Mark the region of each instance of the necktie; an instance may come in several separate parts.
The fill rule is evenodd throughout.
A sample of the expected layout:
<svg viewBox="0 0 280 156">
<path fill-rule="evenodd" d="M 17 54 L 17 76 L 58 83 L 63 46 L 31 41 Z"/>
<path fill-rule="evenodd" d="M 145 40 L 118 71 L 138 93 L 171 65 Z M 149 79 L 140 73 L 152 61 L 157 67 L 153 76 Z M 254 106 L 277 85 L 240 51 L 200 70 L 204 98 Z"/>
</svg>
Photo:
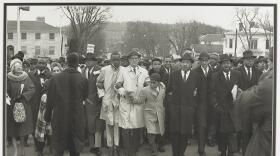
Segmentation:
<svg viewBox="0 0 280 156">
<path fill-rule="evenodd" d="M 251 80 L 251 70 L 250 69 L 252 68 L 247 68 L 248 72 L 248 79 Z"/>
<path fill-rule="evenodd" d="M 208 71 L 207 73 L 207 69 L 204 68 L 204 73 L 207 78 Z"/>
<path fill-rule="evenodd" d="M 228 82 L 230 81 L 229 74 L 229 72 L 226 72 L 226 78 Z"/>
<path fill-rule="evenodd" d="M 90 76 L 90 70 L 88 70 L 88 80 Z"/>
<path fill-rule="evenodd" d="M 136 68 L 133 68 L 134 73 L 136 74 Z"/>
</svg>

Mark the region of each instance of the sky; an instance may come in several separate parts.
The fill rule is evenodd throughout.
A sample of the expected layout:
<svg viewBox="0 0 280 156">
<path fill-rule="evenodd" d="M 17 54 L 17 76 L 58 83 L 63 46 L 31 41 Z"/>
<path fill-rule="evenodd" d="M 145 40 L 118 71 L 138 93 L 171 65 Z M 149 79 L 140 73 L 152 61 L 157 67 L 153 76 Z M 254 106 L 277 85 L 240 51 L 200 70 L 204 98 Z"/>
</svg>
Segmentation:
<svg viewBox="0 0 280 156">
<path fill-rule="evenodd" d="M 158 23 L 173 23 L 194 20 L 215 26 L 219 26 L 223 28 L 228 30 L 232 30 L 236 28 L 236 24 L 233 19 L 234 17 L 236 6 L 111 6 L 111 11 L 112 17 L 108 20 L 114 22 L 137 21 L 148 21 Z M 36 20 L 36 17 L 40 16 L 44 16 L 46 23 L 55 26 L 66 26 L 69 22 L 62 12 L 59 8 L 59 6 L 30 6 L 30 11 L 20 11 L 20 19 L 29 21 Z M 17 6 L 7 6 L 7 20 L 17 20 Z M 273 7 L 260 7 L 260 13 L 264 13 L 268 12 L 273 15 Z"/>
</svg>

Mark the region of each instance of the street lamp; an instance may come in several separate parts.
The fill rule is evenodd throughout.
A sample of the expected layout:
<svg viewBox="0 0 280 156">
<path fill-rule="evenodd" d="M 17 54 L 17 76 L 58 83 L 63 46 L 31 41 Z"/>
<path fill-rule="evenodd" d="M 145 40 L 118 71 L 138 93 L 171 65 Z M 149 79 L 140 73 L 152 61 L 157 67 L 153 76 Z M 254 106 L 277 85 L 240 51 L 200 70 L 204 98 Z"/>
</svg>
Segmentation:
<svg viewBox="0 0 280 156">
<path fill-rule="evenodd" d="M 20 10 L 27 11 L 31 10 L 30 9 L 30 7 L 28 6 L 21 6 L 17 7 L 17 51 L 21 51 L 21 47 L 20 43 L 21 39 L 20 32 Z"/>
</svg>

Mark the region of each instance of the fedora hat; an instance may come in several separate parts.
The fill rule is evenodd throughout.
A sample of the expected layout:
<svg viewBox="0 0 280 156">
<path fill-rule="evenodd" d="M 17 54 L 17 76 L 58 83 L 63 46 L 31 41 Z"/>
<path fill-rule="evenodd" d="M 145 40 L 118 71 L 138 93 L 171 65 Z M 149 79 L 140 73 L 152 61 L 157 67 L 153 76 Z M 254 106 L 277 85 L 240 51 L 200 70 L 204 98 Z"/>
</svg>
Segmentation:
<svg viewBox="0 0 280 156">
<path fill-rule="evenodd" d="M 256 56 L 254 56 L 252 51 L 251 50 L 247 50 L 243 52 L 243 59 L 254 58 L 256 58 Z"/>
<path fill-rule="evenodd" d="M 209 54 L 205 52 L 201 52 L 198 59 L 202 59 L 205 58 L 209 59 L 210 58 Z"/>
<path fill-rule="evenodd" d="M 181 61 L 186 60 L 190 60 L 193 64 L 194 60 L 192 56 L 190 55 L 192 54 L 187 53 L 185 53 L 180 60 Z"/>
<path fill-rule="evenodd" d="M 221 54 L 220 57 L 219 63 L 220 62 L 221 63 L 225 61 L 231 61 L 233 64 L 233 61 L 229 55 L 225 54 Z"/>
</svg>

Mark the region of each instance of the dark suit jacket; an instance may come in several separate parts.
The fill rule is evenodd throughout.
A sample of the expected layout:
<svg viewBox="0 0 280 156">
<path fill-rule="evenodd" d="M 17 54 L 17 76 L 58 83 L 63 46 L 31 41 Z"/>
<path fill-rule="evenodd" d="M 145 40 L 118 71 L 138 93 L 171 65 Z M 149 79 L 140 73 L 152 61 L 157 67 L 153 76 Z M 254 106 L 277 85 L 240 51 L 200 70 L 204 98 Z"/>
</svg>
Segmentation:
<svg viewBox="0 0 280 156">
<path fill-rule="evenodd" d="M 86 123 L 84 111 L 83 102 L 86 99 L 88 90 L 88 85 L 86 79 L 81 76 L 81 73 L 74 69 L 69 68 L 58 74 L 52 77 L 49 83 L 47 94 L 47 102 L 45 116 L 45 121 L 50 122 L 51 120 L 52 128 L 52 147 L 57 148 L 54 150 L 63 151 L 68 149 L 69 140 L 72 138 L 74 141 L 75 148 L 77 152 L 81 152 L 84 144 Z"/>
<path fill-rule="evenodd" d="M 217 72 L 212 75 L 211 82 L 211 88 L 210 86 L 211 92 L 210 101 L 213 106 L 217 104 L 217 108 L 219 112 L 220 116 L 220 123 L 219 121 L 220 127 L 220 132 L 228 133 L 232 132 L 236 132 L 240 131 L 241 128 L 240 121 L 237 114 L 237 110 L 235 107 L 235 103 L 234 105 L 233 100 L 231 92 L 232 89 L 235 84 L 239 86 L 240 84 L 240 73 L 237 71 L 231 70 L 230 83 L 227 83 L 224 75 L 222 71 Z"/>
<path fill-rule="evenodd" d="M 100 114 L 102 102 L 102 99 L 98 97 L 98 93 L 96 84 L 97 80 L 98 75 L 99 77 L 101 67 L 99 66 L 94 66 L 92 72 L 91 72 L 89 77 L 88 80 L 89 87 L 88 88 L 88 96 L 85 102 L 86 111 L 87 119 L 87 128 L 90 133 L 94 133 L 98 131 L 102 131 L 104 128 L 104 120 L 101 120 L 100 118 Z M 82 72 L 83 77 L 86 73 L 84 69 Z"/>
<path fill-rule="evenodd" d="M 200 125 L 198 126 L 205 126 L 206 128 L 207 124 L 208 108 L 212 107 L 211 106 L 209 101 L 210 101 L 211 92 L 210 88 L 211 80 L 211 76 L 216 72 L 217 72 L 216 70 L 209 68 L 209 70 L 206 76 L 201 68 L 201 66 L 198 67 L 193 70 L 198 73 L 204 80 L 205 83 L 203 84 L 206 85 L 202 88 L 205 88 L 206 92 L 205 98 L 205 105 L 199 105 L 202 107 L 198 107 L 197 111 L 196 112 L 198 121 L 201 121 L 197 123 Z"/>
<path fill-rule="evenodd" d="M 252 76 L 251 80 L 249 80 L 245 69 L 244 66 L 240 66 L 242 67 L 238 68 L 238 70 L 241 74 L 240 88 L 243 90 L 245 90 L 257 84 L 258 81 L 260 76 L 261 76 L 262 72 L 257 69 L 254 67 L 252 67 Z"/>
<path fill-rule="evenodd" d="M 194 114 L 197 107 L 202 107 L 199 105 L 203 105 L 205 104 L 206 96 L 206 92 L 204 82 L 205 84 L 204 80 L 198 72 L 194 71 L 190 71 L 190 73 L 187 81 L 185 83 L 183 79 L 182 80 L 181 70 L 176 70 L 178 71 L 173 72 L 170 77 L 170 82 L 168 88 L 168 93 L 172 93 L 170 107 L 169 105 L 170 111 L 170 119 L 169 117 L 170 125 L 170 131 L 183 134 L 190 135 L 192 134 L 192 129 L 194 118 Z M 196 91 L 197 95 L 194 95 Z"/>
</svg>

